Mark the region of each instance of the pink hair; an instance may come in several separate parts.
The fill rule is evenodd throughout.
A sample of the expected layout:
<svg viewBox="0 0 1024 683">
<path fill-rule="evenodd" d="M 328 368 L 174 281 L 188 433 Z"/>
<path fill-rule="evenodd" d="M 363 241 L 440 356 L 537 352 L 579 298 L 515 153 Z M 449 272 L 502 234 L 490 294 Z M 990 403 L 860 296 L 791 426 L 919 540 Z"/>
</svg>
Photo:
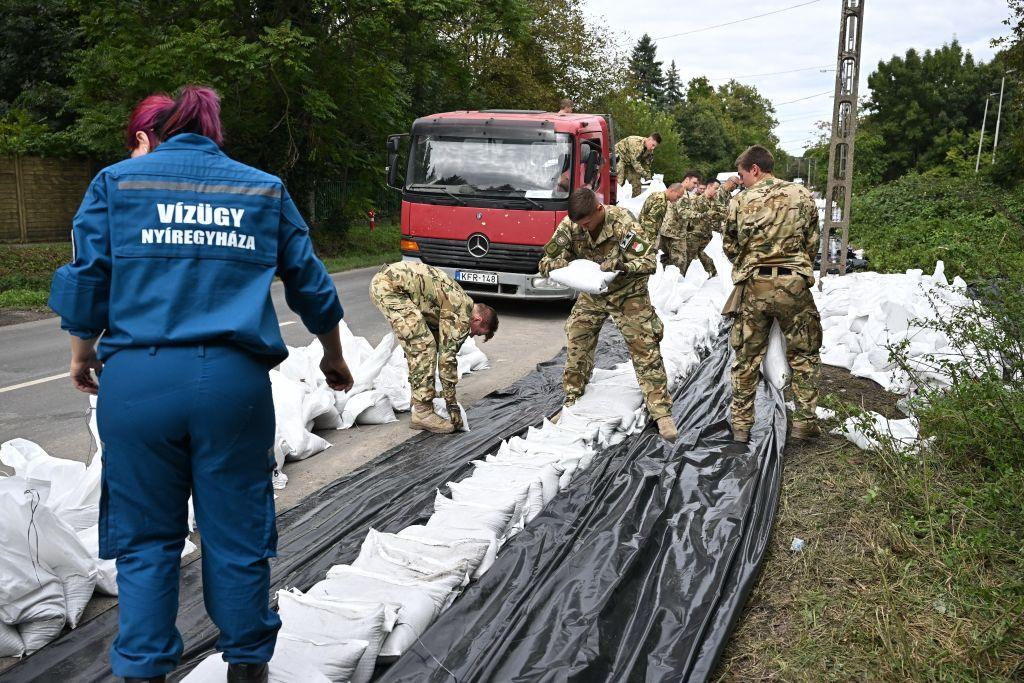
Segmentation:
<svg viewBox="0 0 1024 683">
<path fill-rule="evenodd" d="M 127 129 L 125 142 L 128 150 L 133 151 L 138 147 L 137 132 L 144 132 L 149 139 L 150 149 L 155 149 L 159 143 L 154 131 L 157 119 L 175 104 L 174 100 L 164 93 L 155 93 L 148 96 L 137 105 L 130 116 Z"/>
<path fill-rule="evenodd" d="M 174 100 L 174 105 L 159 116 L 155 128 L 158 137 L 162 140 L 166 140 L 172 136 L 181 133 L 196 133 L 211 139 L 219 146 L 223 145 L 224 136 L 220 116 L 220 99 L 216 91 L 208 87 L 189 85 L 182 88 Z"/>
</svg>

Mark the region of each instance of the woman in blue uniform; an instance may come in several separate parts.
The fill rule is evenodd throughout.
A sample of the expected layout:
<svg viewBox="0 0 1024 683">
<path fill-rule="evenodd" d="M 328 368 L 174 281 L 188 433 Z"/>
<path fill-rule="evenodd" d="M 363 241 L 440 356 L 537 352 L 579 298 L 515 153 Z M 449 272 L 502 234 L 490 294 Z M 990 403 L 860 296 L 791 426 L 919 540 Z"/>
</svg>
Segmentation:
<svg viewBox="0 0 1024 683">
<path fill-rule="evenodd" d="M 205 607 L 221 633 L 217 644 L 229 666 L 228 681 L 266 681 L 280 620 L 269 607 L 270 559 L 277 552 L 272 485 L 274 416 L 268 370 L 287 356 L 269 291 L 275 275 L 281 276 L 287 304 L 322 342 L 325 352 L 321 367 L 333 389 L 351 389 L 352 378 L 342 356 L 338 325 L 343 313 L 333 281 L 314 254 L 307 227 L 280 179 L 230 159 L 220 148 L 223 138 L 216 92 L 190 85 L 156 115 L 152 130 L 143 130 L 156 149 L 101 170 L 91 184 L 73 223 L 74 261 L 55 273 L 49 303 L 71 335 L 71 378 L 77 389 L 98 395 L 98 418 L 104 458 L 99 530 L 101 558 L 117 560 L 120 628 L 110 654 L 113 673 L 128 680 L 159 681 L 179 662 L 183 645 L 175 624 L 179 598 L 179 559 L 187 532 L 187 500 L 191 493 L 201 534 Z"/>
</svg>

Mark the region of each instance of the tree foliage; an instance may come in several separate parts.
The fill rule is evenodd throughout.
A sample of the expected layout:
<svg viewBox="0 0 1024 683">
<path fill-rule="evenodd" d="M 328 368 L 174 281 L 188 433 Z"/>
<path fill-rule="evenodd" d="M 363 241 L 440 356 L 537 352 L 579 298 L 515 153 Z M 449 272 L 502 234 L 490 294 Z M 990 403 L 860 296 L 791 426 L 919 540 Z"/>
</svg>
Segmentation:
<svg viewBox="0 0 1024 683">
<path fill-rule="evenodd" d="M 661 102 L 665 86 L 664 76 L 662 72 L 662 62 L 656 59 L 656 46 L 648 34 L 644 33 L 634 47 L 629 59 L 629 70 L 636 92 L 652 103 L 657 103 Z"/>
</svg>

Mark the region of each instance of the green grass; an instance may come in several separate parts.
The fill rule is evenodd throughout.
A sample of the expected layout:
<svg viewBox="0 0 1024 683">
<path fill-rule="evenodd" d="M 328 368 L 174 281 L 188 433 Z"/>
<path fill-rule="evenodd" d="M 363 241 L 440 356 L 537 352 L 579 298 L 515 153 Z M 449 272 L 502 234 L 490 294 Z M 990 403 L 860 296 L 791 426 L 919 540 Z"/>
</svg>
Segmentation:
<svg viewBox="0 0 1024 683">
<path fill-rule="evenodd" d="M 400 229 L 398 224 L 378 225 L 372 232 L 368 226 L 352 226 L 342 237 L 329 233 L 312 233 L 317 252 L 330 273 L 393 262 L 400 259 L 399 243 Z"/>
<path fill-rule="evenodd" d="M 71 257 L 71 243 L 48 244 L 16 245 L 0 245 L 0 310 L 45 310 L 53 272 L 59 267 L 69 262 Z"/>
<path fill-rule="evenodd" d="M 1024 523 L 1021 513 L 1024 479 L 1020 469 L 991 470 L 929 449 L 917 457 L 890 452 L 861 452 L 840 437 L 826 436 L 813 445 L 787 449 L 782 494 L 766 563 L 720 666 L 718 681 L 1015 681 L 1024 677 Z M 794 536 L 808 541 L 802 553 L 788 550 Z M 849 400 L 851 394 L 833 394 L 830 401 Z M 846 379 L 848 387 L 865 380 Z M 893 416 L 891 410 L 868 406 Z"/>
</svg>

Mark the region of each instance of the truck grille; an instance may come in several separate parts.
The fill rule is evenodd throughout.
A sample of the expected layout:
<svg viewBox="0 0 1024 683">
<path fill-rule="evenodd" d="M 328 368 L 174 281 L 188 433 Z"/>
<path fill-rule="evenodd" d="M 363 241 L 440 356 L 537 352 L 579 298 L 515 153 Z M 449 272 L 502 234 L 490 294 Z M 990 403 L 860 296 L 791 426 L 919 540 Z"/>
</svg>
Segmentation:
<svg viewBox="0 0 1024 683">
<path fill-rule="evenodd" d="M 420 248 L 418 252 L 406 252 L 412 256 L 418 256 L 425 264 L 446 267 L 529 274 L 537 273 L 539 261 L 543 254 L 543 248 L 534 246 L 491 243 L 487 254 L 479 258 L 472 256 L 467 250 L 467 242 L 463 240 L 453 240 L 430 238 L 414 238 Z"/>
</svg>

